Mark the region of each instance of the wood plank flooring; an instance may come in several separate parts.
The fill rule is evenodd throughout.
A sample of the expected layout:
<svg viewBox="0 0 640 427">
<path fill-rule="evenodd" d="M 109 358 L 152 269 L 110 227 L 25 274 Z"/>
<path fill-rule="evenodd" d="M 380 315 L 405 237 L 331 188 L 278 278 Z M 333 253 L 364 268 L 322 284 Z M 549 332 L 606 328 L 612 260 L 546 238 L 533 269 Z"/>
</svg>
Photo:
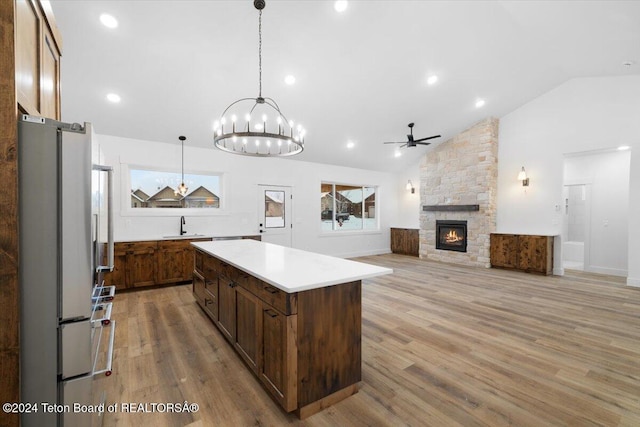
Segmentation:
<svg viewBox="0 0 640 427">
<path fill-rule="evenodd" d="M 468 268 L 392 254 L 359 258 L 363 262 L 394 268 L 395 274 L 363 281 L 362 376 L 359 393 L 303 421 L 281 411 L 194 301 L 189 285 L 118 294 L 113 315 L 117 322 L 114 374 L 96 382 L 107 389 L 107 402 L 118 404 L 118 412 L 105 414 L 103 426 L 279 426 L 283 425 L 344 426 L 640 426 L 640 289 L 624 286 L 620 278 L 571 273 L 564 277 L 546 277 L 495 269 Z M 186 402 L 198 403 L 198 413 L 122 413 L 121 403 Z"/>
</svg>

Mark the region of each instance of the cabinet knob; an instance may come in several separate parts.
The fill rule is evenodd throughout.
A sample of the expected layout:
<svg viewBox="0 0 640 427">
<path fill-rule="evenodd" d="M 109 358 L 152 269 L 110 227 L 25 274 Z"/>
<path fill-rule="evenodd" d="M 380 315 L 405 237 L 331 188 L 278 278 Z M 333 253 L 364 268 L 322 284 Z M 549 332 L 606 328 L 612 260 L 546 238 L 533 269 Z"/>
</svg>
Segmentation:
<svg viewBox="0 0 640 427">
<path fill-rule="evenodd" d="M 265 286 L 264 289 L 265 290 L 270 293 L 273 294 L 279 293 L 278 292 L 278 290 L 274 288 L 269 286 Z"/>
<path fill-rule="evenodd" d="M 271 317 L 274 318 L 278 316 L 278 313 L 273 310 L 269 309 L 264 309 L 265 313 Z"/>
</svg>

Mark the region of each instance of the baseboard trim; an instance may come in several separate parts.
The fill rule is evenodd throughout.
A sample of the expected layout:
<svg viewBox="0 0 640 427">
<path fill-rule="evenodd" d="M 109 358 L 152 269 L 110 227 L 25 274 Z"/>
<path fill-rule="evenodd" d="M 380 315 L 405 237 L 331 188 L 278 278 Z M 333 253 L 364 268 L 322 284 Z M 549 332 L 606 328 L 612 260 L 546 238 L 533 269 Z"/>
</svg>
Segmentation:
<svg viewBox="0 0 640 427">
<path fill-rule="evenodd" d="M 635 278 L 627 277 L 627 279 L 626 283 L 628 286 L 639 287 L 640 287 L 640 278 Z"/>
</svg>

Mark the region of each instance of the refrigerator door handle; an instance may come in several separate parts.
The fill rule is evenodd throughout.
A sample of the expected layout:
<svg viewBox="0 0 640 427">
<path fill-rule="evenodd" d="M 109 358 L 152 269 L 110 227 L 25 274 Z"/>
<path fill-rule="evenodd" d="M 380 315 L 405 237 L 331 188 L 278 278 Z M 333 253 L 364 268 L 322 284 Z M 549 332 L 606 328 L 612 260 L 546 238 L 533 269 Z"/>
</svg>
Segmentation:
<svg viewBox="0 0 640 427">
<path fill-rule="evenodd" d="M 107 261 L 106 265 L 101 265 L 102 260 L 98 260 L 97 265 L 97 271 L 112 271 L 114 267 L 114 251 L 113 202 L 113 169 L 111 166 L 97 165 L 93 164 L 93 170 L 107 173 Z M 101 244 L 97 239 L 96 244 Z"/>
</svg>

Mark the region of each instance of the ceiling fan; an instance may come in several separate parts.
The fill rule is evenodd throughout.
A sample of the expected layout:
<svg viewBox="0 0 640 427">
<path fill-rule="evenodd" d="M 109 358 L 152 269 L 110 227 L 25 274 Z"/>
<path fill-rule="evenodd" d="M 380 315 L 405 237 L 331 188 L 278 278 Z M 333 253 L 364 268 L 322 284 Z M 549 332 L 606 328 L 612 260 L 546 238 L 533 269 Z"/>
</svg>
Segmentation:
<svg viewBox="0 0 640 427">
<path fill-rule="evenodd" d="M 430 142 L 422 142 L 424 141 L 440 137 L 442 135 L 436 135 L 419 139 L 414 139 L 413 135 L 413 131 L 414 123 L 409 123 L 408 126 L 410 129 L 410 134 L 407 135 L 407 141 L 393 142 L 384 142 L 384 144 L 390 144 L 399 143 L 404 144 L 399 147 L 401 148 L 405 146 L 410 147 L 414 147 L 417 145 L 430 145 Z"/>
</svg>

